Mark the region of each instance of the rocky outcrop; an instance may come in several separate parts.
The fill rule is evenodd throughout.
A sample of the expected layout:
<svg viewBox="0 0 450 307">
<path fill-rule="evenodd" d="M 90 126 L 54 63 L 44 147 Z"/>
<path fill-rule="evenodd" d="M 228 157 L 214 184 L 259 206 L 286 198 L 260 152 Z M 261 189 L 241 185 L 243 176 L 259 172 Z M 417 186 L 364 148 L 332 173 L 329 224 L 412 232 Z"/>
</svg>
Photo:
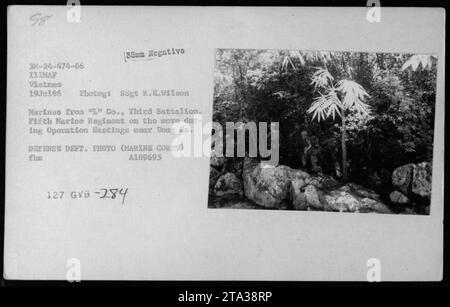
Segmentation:
<svg viewBox="0 0 450 307">
<path fill-rule="evenodd" d="M 216 182 L 214 187 L 214 191 L 218 196 L 222 196 L 228 194 L 236 194 L 243 195 L 243 184 L 241 179 L 237 177 L 234 173 L 229 172 L 219 177 Z"/>
<path fill-rule="evenodd" d="M 394 170 L 392 176 L 392 184 L 398 188 L 404 194 L 408 194 L 410 190 L 411 184 L 414 165 L 414 164 L 410 163 L 399 167 Z"/>
<path fill-rule="evenodd" d="M 373 198 L 366 197 L 360 196 L 369 191 L 364 190 L 354 190 L 347 185 L 345 185 L 340 188 L 332 191 L 326 194 L 325 196 L 327 208 L 328 211 L 351 212 L 370 213 L 393 213 L 391 209 L 386 205 L 378 200 Z M 379 198 L 377 195 L 375 198 Z"/>
<path fill-rule="evenodd" d="M 393 203 L 405 205 L 410 204 L 413 200 L 420 204 L 425 204 L 429 203 L 431 197 L 432 177 L 432 164 L 428 162 L 424 162 L 416 164 L 410 163 L 399 167 L 395 169 L 392 175 L 392 184 L 397 188 L 390 195 L 390 199 Z"/>
<path fill-rule="evenodd" d="M 380 201 L 380 196 L 372 190 L 364 187 L 355 183 L 351 183 L 351 182 L 346 184 L 350 189 L 352 193 L 361 198 L 368 198 L 373 199 L 377 201 Z"/>
<path fill-rule="evenodd" d="M 213 201 L 213 207 L 247 209 L 252 208 L 327 211 L 373 213 L 395 213 L 404 213 L 413 214 L 427 212 L 426 203 L 418 210 L 411 195 L 425 199 L 431 196 L 431 163 L 408 164 L 397 168 L 392 175 L 392 182 L 397 190 L 385 195 L 392 202 L 390 207 L 382 201 L 380 195 L 370 189 L 352 182 L 344 184 L 327 175 L 311 175 L 301 170 L 291 168 L 284 165 L 272 166 L 253 158 L 237 159 L 229 159 L 213 156 L 211 159 L 210 194 L 217 198 Z M 392 205 L 392 203 L 402 205 L 397 207 Z"/>
<path fill-rule="evenodd" d="M 211 150 L 210 165 L 209 189 L 209 193 L 217 193 L 221 196 L 228 194 L 237 192 L 238 181 L 242 184 L 243 159 L 228 159 L 222 156 L 214 148 Z M 241 187 L 242 194 L 243 194 L 243 190 Z M 218 184 L 217 188 L 216 186 L 217 182 Z M 219 178 L 221 179 L 219 183 Z"/>
<path fill-rule="evenodd" d="M 413 176 L 412 180 L 411 189 L 412 193 L 416 194 L 429 199 L 431 198 L 432 176 L 432 167 L 431 163 L 423 162 L 422 163 L 416 164 L 413 170 Z"/>
<path fill-rule="evenodd" d="M 341 184 L 331 177 L 323 175 L 319 176 L 310 176 L 308 175 L 301 178 L 296 177 L 291 180 L 290 197 L 294 209 L 299 210 L 327 210 L 329 207 L 324 196 L 324 192 L 337 187 Z"/>
<path fill-rule="evenodd" d="M 246 160 L 244 161 L 243 178 L 245 196 L 259 205 L 268 208 L 279 208 L 284 205 L 282 204 L 287 198 L 290 186 L 291 170 L 288 166 L 279 166 L 275 167 L 261 163 L 253 164 L 254 162 Z"/>
<path fill-rule="evenodd" d="M 341 185 L 343 185 L 332 177 L 327 175 L 317 175 L 319 176 L 314 176 L 308 177 L 305 179 L 305 183 L 308 184 L 312 185 L 318 188 L 327 190 L 336 188 L 337 187 Z"/>
<path fill-rule="evenodd" d="M 295 210 L 306 210 L 308 207 L 306 196 L 303 192 L 306 185 L 305 180 L 301 179 L 293 179 L 295 180 L 291 180 L 290 191 L 290 199 Z"/>
<path fill-rule="evenodd" d="M 410 202 L 409 198 L 400 192 L 398 191 L 393 191 L 390 195 L 390 199 L 393 203 L 402 204 L 409 204 Z"/>
<path fill-rule="evenodd" d="M 372 191 L 354 183 L 350 183 L 343 185 L 330 176 L 323 175 L 317 176 L 312 176 L 307 173 L 300 170 L 295 170 L 283 165 L 275 167 L 265 166 L 262 164 L 255 164 L 255 162 L 245 161 L 243 175 L 245 196 L 260 206 L 279 209 L 289 204 L 296 210 L 314 210 L 327 211 L 393 213 L 387 206 L 380 202 L 379 195 Z"/>
<path fill-rule="evenodd" d="M 371 190 L 354 183 L 348 183 L 339 187 L 334 186 L 330 189 L 323 190 L 318 193 L 321 204 L 319 209 L 327 211 L 349 212 L 374 213 L 392 213 L 388 206 L 381 202 L 378 194 Z"/>
<path fill-rule="evenodd" d="M 303 194 L 305 198 L 308 209 L 314 209 L 318 210 L 322 209 L 326 209 L 326 206 L 324 206 L 324 202 L 322 192 L 315 186 L 311 184 L 310 184 L 305 187 Z"/>
</svg>

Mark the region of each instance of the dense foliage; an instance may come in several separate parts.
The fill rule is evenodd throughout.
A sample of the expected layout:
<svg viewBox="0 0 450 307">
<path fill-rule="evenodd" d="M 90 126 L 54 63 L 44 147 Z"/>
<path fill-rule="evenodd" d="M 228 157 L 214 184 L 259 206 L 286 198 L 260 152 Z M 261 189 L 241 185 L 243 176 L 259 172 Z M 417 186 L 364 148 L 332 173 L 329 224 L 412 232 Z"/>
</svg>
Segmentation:
<svg viewBox="0 0 450 307">
<path fill-rule="evenodd" d="M 321 149 L 319 160 L 324 173 L 335 175 L 337 162 L 342 166 L 342 149 L 341 145 L 342 128 L 346 129 L 345 138 L 347 154 L 349 179 L 378 189 L 389 183 L 393 169 L 401 165 L 412 162 L 431 161 L 433 146 L 434 113 L 436 78 L 436 58 L 432 56 L 404 54 L 294 51 L 264 50 L 218 50 L 216 56 L 214 103 L 214 120 L 223 123 L 229 121 L 233 122 L 262 121 L 280 123 L 280 163 L 297 168 L 301 166 L 300 131 L 305 130 L 318 138 Z M 319 121 L 317 116 L 311 112 L 311 108 L 325 91 L 320 91 L 317 86 L 317 77 L 321 71 L 329 73 L 333 78 L 327 90 L 339 86 L 339 81 L 345 80 L 353 82 L 351 86 L 359 85 L 364 93 L 361 102 L 367 109 L 367 113 L 357 109 L 347 109 L 344 127 L 340 118 L 331 111 Z M 338 93 L 339 100 L 344 101 L 345 97 Z"/>
</svg>

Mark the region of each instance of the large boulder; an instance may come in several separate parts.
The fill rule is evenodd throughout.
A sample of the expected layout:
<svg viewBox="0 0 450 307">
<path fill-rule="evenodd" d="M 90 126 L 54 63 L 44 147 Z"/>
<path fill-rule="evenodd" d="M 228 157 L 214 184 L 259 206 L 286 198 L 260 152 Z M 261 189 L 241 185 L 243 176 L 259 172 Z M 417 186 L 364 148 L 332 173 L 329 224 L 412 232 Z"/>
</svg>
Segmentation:
<svg viewBox="0 0 450 307">
<path fill-rule="evenodd" d="M 216 195 L 221 196 L 229 194 L 236 194 L 243 195 L 243 185 L 242 181 L 233 173 L 229 172 L 219 177 L 214 187 L 214 191 Z"/>
<path fill-rule="evenodd" d="M 314 186 L 320 189 L 326 189 L 324 190 L 333 189 L 337 187 L 342 184 L 339 182 L 331 176 L 325 175 L 321 175 L 311 176 L 305 177 L 305 180 L 306 184 L 309 184 Z"/>
<path fill-rule="evenodd" d="M 339 182 L 331 180 L 317 180 L 317 178 L 307 178 L 303 179 L 296 179 L 291 181 L 291 185 L 290 194 L 293 207 L 297 210 L 315 210 L 328 211 L 374 213 L 393 213 L 384 203 L 380 202 L 379 195 L 373 191 L 353 183 L 338 186 Z"/>
<path fill-rule="evenodd" d="M 306 173 L 299 173 L 291 172 L 291 176 L 290 197 L 294 210 L 328 210 L 328 205 L 324 197 L 324 191 L 338 187 L 340 183 L 330 176 L 324 175 L 311 176 Z"/>
<path fill-rule="evenodd" d="M 327 209 L 331 211 L 348 212 L 355 212 L 360 204 L 357 198 L 348 191 L 343 189 L 339 190 L 336 190 L 326 194 L 325 199 L 327 203 Z"/>
<path fill-rule="evenodd" d="M 394 191 L 390 193 L 390 199 L 393 203 L 402 204 L 409 204 L 410 202 L 409 198 L 400 192 L 398 191 Z"/>
<path fill-rule="evenodd" d="M 244 159 L 243 172 L 243 179 L 245 196 L 259 205 L 268 208 L 276 208 L 278 209 L 285 208 L 291 186 L 290 186 L 292 178 L 300 178 L 309 174 L 299 171 L 283 165 L 275 167 L 272 166 L 263 162 L 257 164 L 249 158 Z"/>
<path fill-rule="evenodd" d="M 411 188 L 411 192 L 422 197 L 430 199 L 431 195 L 432 181 L 432 164 L 427 162 L 423 162 L 416 165 L 413 170 L 413 174 Z"/>
<path fill-rule="evenodd" d="M 317 210 L 324 209 L 324 201 L 320 199 L 322 198 L 321 191 L 316 188 L 315 186 L 310 184 L 306 186 L 303 193 L 305 197 L 308 208 L 309 209 L 315 209 Z"/>
<path fill-rule="evenodd" d="M 299 210 L 305 210 L 308 208 L 306 196 L 304 194 L 304 188 L 306 185 L 305 180 L 301 178 L 299 178 L 291 180 L 290 193 L 291 201 L 294 208 L 294 209 Z"/>
<path fill-rule="evenodd" d="M 363 198 L 361 199 L 360 200 L 361 205 L 358 209 L 358 212 L 365 213 L 375 213 L 388 214 L 392 214 L 394 213 L 388 206 L 381 202 L 370 198 Z"/>
<path fill-rule="evenodd" d="M 377 200 L 371 198 L 365 197 L 360 197 L 354 193 L 351 189 L 348 189 L 348 186 L 344 186 L 345 188 L 332 191 L 326 194 L 325 197 L 327 203 L 327 207 L 326 209 L 331 211 L 348 212 L 373 213 L 394 213 L 389 208 L 389 207 Z"/>
<path fill-rule="evenodd" d="M 243 183 L 245 196 L 259 206 L 266 208 L 283 209 L 287 208 L 289 202 L 295 210 L 318 210 L 325 211 L 358 212 L 393 213 L 390 209 L 380 201 L 379 195 L 373 191 L 362 186 L 352 183 L 344 185 L 330 176 L 322 175 L 312 176 L 305 172 L 282 165 L 275 167 L 263 163 L 258 163 L 255 159 L 245 158 L 243 165 Z"/>
<path fill-rule="evenodd" d="M 405 165 L 396 168 L 393 172 L 392 177 L 392 184 L 397 187 L 400 191 L 407 195 L 410 191 L 410 188 L 412 180 L 414 166 L 413 162 Z"/>
<path fill-rule="evenodd" d="M 350 189 L 352 193 L 360 197 L 365 198 L 370 198 L 378 201 L 380 200 L 380 196 L 372 190 L 364 187 L 355 183 L 354 183 L 351 182 L 346 184 Z"/>
<path fill-rule="evenodd" d="M 302 178 L 297 178 L 291 180 L 290 197 L 293 208 L 297 210 L 324 210 L 328 207 L 322 191 L 315 185 L 309 183 L 311 182 L 308 178 L 300 179 Z"/>
<path fill-rule="evenodd" d="M 429 161 L 416 164 L 410 163 L 399 167 L 395 169 L 392 175 L 392 183 L 399 190 L 407 197 L 412 200 L 418 200 L 422 203 L 425 203 L 430 200 L 431 196 L 432 180 L 432 165 Z M 398 196 L 396 193 L 394 196 Z"/>
<path fill-rule="evenodd" d="M 281 165 L 280 164 L 279 168 L 283 168 L 285 169 L 287 174 L 291 180 L 294 180 L 301 179 L 306 181 L 311 179 L 311 175 L 306 172 L 303 171 L 298 169 L 293 169 L 287 166 Z"/>
</svg>

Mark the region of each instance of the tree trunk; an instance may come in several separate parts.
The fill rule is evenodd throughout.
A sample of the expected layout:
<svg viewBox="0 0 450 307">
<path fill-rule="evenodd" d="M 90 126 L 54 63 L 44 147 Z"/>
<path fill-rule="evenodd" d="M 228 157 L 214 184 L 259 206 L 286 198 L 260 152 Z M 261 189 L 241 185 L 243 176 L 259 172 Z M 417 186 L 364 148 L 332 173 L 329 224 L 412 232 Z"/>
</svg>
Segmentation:
<svg viewBox="0 0 450 307">
<path fill-rule="evenodd" d="M 346 140 L 346 133 L 345 120 L 346 120 L 344 111 L 343 109 L 341 119 L 342 117 L 342 127 L 341 138 L 342 158 L 342 178 L 345 183 L 348 179 L 347 159 L 347 154 L 346 143 L 345 138 Z"/>
</svg>

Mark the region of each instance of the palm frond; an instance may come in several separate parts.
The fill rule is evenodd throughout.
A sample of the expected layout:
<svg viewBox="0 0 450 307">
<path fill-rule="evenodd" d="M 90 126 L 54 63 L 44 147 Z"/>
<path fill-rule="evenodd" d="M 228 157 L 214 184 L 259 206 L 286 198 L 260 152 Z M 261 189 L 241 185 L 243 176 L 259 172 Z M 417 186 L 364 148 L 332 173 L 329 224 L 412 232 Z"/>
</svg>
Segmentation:
<svg viewBox="0 0 450 307">
<path fill-rule="evenodd" d="M 431 55 L 422 55 L 418 54 L 420 55 L 414 55 L 412 56 L 403 64 L 401 70 L 405 70 L 411 67 L 412 71 L 415 71 L 421 66 L 423 70 L 427 70 L 431 69 L 433 62 L 433 56 Z"/>
<path fill-rule="evenodd" d="M 334 120 L 337 113 L 340 117 L 341 115 L 341 110 L 343 109 L 343 105 L 339 98 L 335 89 L 333 88 L 327 95 L 326 97 L 329 102 L 329 105 L 327 111 L 327 116 L 332 116 L 333 120 Z"/>
<path fill-rule="evenodd" d="M 334 78 L 328 70 L 324 68 L 318 68 L 316 72 L 313 74 L 311 84 L 312 86 L 313 84 L 315 92 L 318 88 L 326 88 L 332 85 Z"/>
<path fill-rule="evenodd" d="M 336 90 L 342 93 L 343 97 L 343 103 L 344 109 L 349 109 L 354 108 L 362 114 L 368 114 L 370 111 L 370 106 L 364 103 L 364 100 L 370 96 L 361 85 L 354 81 L 345 79 L 338 82 L 337 85 Z"/>
<path fill-rule="evenodd" d="M 327 117 L 332 116 L 334 120 L 337 114 L 341 117 L 341 111 L 343 106 L 335 90 L 331 89 L 327 94 L 320 94 L 320 96 L 315 98 L 312 105 L 307 111 L 309 113 L 313 113 L 313 121 L 316 117 L 319 122 L 323 119 L 324 121 Z"/>
<path fill-rule="evenodd" d="M 309 113 L 313 113 L 312 119 L 314 120 L 316 117 L 319 122 L 322 118 L 325 119 L 325 110 L 323 106 L 326 102 L 326 96 L 322 94 L 320 94 L 320 96 L 315 98 L 311 106 L 307 111 Z"/>
</svg>

